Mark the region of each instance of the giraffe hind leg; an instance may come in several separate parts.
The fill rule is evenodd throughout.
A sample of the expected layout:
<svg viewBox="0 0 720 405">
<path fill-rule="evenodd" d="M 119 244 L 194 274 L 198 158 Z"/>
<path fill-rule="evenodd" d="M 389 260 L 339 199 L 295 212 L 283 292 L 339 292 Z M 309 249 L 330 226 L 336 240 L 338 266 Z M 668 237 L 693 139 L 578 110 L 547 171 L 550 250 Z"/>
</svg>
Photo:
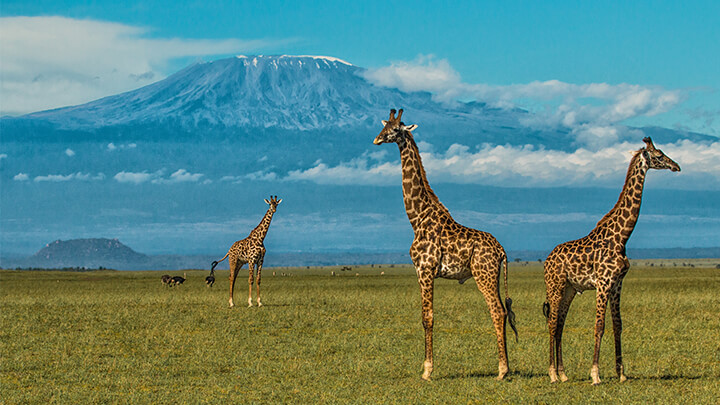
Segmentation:
<svg viewBox="0 0 720 405">
<path fill-rule="evenodd" d="M 605 317 L 606 313 L 609 289 L 607 286 L 603 288 L 598 288 L 596 295 L 596 318 L 594 334 L 594 338 L 595 342 L 594 349 L 593 361 L 590 373 L 592 381 L 592 385 L 598 385 L 602 382 L 599 377 L 599 366 L 600 348 L 605 326 Z"/>
<path fill-rule="evenodd" d="M 559 292 L 555 291 L 555 289 L 548 289 L 547 300 L 547 318 L 549 334 L 549 369 L 548 371 L 551 383 L 556 383 L 559 381 L 557 371 L 556 354 L 555 350 L 556 346 L 558 316 L 561 299 L 562 298 Z"/>
<path fill-rule="evenodd" d="M 507 375 L 509 368 L 506 340 L 506 311 L 503 305 L 497 288 L 485 288 L 482 292 L 488 306 L 496 335 L 499 359 L 497 380 L 501 380 Z"/>
<path fill-rule="evenodd" d="M 576 294 L 575 290 L 568 285 L 565 288 L 559 307 L 558 312 L 557 324 L 555 340 L 557 360 L 557 372 L 559 380 L 563 382 L 568 380 L 564 370 L 564 366 L 562 356 L 562 336 L 566 318 L 570 305 Z"/>
<path fill-rule="evenodd" d="M 257 269 L 256 284 L 256 300 L 258 307 L 260 307 L 264 304 L 261 303 L 260 296 L 261 271 L 262 269 L 263 260 L 261 259 L 260 259 L 257 265 Z"/>
<path fill-rule="evenodd" d="M 234 287 L 238 270 L 237 263 L 234 257 L 230 257 L 229 264 L 230 269 L 229 276 L 230 288 L 229 305 L 231 308 L 234 307 L 233 297 L 234 291 Z"/>
<path fill-rule="evenodd" d="M 627 378 L 624 373 L 624 367 L 622 357 L 621 339 L 622 329 L 622 322 L 620 314 L 620 299 L 621 283 L 612 292 L 610 298 L 610 303 L 613 326 L 615 345 L 616 372 L 621 383 L 627 380 Z"/>
<path fill-rule="evenodd" d="M 251 262 L 248 263 L 249 272 L 248 285 L 249 285 L 248 302 L 248 307 L 252 307 L 253 306 L 252 301 L 252 291 L 254 275 L 254 264 Z"/>
</svg>

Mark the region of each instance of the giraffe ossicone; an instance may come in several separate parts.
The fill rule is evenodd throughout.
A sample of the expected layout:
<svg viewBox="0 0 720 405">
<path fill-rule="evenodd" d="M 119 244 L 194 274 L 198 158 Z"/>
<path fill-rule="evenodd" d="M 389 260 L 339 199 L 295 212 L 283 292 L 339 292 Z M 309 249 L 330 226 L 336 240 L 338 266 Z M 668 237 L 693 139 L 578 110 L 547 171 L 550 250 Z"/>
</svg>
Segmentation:
<svg viewBox="0 0 720 405">
<path fill-rule="evenodd" d="M 411 132 L 416 129 L 418 125 L 406 125 L 401 121 L 403 110 L 395 117 L 396 110 L 392 109 L 388 120 L 383 120 L 383 129 L 375 139 L 373 144 L 396 143 L 399 147 L 401 159 L 403 199 L 407 215 L 415 235 L 410 250 L 410 256 L 415 266 L 421 291 L 422 309 L 422 322 L 425 333 L 425 355 L 422 378 L 429 381 L 433 370 L 433 294 L 435 278 L 451 278 L 461 282 L 473 277 L 489 308 L 496 334 L 499 358 L 498 379 L 503 379 L 509 370 L 506 340 L 506 323 L 508 319 L 517 339 L 517 332 L 507 290 L 507 256 L 502 246 L 491 234 L 460 225 L 452 217 L 447 209 L 439 200 L 428 183 L 417 145 Z M 504 270 L 504 278 L 506 302 L 504 307 L 500 296 L 499 283 L 501 270 Z"/>
<path fill-rule="evenodd" d="M 622 326 L 620 311 L 620 296 L 623 279 L 627 272 L 630 264 L 625 252 L 626 244 L 633 231 L 639 216 L 645 177 L 649 169 L 667 169 L 674 172 L 681 170 L 679 165 L 654 146 L 650 137 L 642 139 L 647 146 L 634 152 L 628 168 L 625 183 L 619 198 L 613 209 L 602 218 L 588 235 L 580 239 L 566 242 L 555 247 L 546 260 L 544 266 L 544 276 L 546 287 L 546 301 L 542 309 L 547 319 L 550 338 L 550 355 L 549 376 L 552 383 L 567 380 L 562 359 L 562 334 L 569 307 L 576 295 L 590 289 L 596 289 L 596 315 L 594 336 L 595 342 L 593 361 L 590 374 L 593 386 L 600 383 L 599 366 L 600 343 L 604 332 L 606 309 L 609 300 L 611 310 L 615 342 L 616 372 L 621 382 L 626 380 L 622 358 L 621 340 Z"/>
<path fill-rule="evenodd" d="M 252 293 L 253 281 L 255 281 L 257 294 L 256 295 L 256 300 L 258 307 L 262 306 L 260 298 L 260 292 L 261 272 L 266 250 L 264 246 L 264 241 L 274 214 L 282 200 L 277 198 L 277 196 L 271 196 L 270 200 L 266 199 L 264 201 L 270 206 L 258 226 L 252 230 L 246 238 L 235 242 L 222 259 L 212 262 L 211 275 L 213 275 L 215 267 L 226 258 L 229 258 L 230 274 L 229 272 L 230 289 L 229 306 L 234 308 L 233 296 L 235 280 L 239 271 L 244 264 L 248 263 L 249 275 L 248 282 L 249 286 L 248 303 L 248 307 L 252 307 Z M 256 278 L 254 269 L 257 270 Z"/>
</svg>

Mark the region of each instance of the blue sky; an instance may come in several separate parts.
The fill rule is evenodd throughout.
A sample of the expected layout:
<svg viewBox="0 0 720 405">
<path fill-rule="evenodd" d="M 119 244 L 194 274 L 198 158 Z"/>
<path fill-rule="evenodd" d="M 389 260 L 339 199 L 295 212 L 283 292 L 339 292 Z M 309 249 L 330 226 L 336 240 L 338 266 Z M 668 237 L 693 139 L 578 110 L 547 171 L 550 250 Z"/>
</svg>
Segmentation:
<svg viewBox="0 0 720 405">
<path fill-rule="evenodd" d="M 627 117 L 624 123 L 632 125 L 654 125 L 693 130 L 720 137 L 720 73 L 720 29 L 720 3 L 708 1 L 680 2 L 533 2 L 499 1 L 424 2 L 382 1 L 345 2 L 229 1 L 201 2 L 163 1 L 122 2 L 108 1 L 2 1 L 3 32 L 3 64 L 26 61 L 47 66 L 63 66 L 69 56 L 80 63 L 84 60 L 75 54 L 97 51 L 90 43 L 95 38 L 105 39 L 105 55 L 94 54 L 112 64 L 112 56 L 135 58 L 147 71 L 132 74 L 137 83 L 119 80 L 78 66 L 76 71 L 65 65 L 65 75 L 54 75 L 59 87 L 68 76 L 84 74 L 112 84 L 98 85 L 90 91 L 82 86 L 59 88 L 57 106 L 86 101 L 156 81 L 197 60 L 206 60 L 236 54 L 307 54 L 335 56 L 359 66 L 377 69 L 401 63 L 437 68 L 438 64 L 468 85 L 505 86 L 552 80 L 578 85 L 595 83 L 636 85 L 677 92 L 678 100 L 665 109 Z M 51 80 L 52 72 L 43 72 L 15 80 L 16 76 L 7 66 L 2 70 L 6 103 L 1 112 L 14 115 L 49 107 L 53 100 L 46 95 L 44 104 L 13 100 L 14 91 L 39 79 Z M 66 18 L 60 23 L 21 21 L 41 42 L 43 33 L 58 39 L 57 52 L 40 52 L 29 57 L 37 47 L 25 35 L 21 41 L 14 40 L 18 30 L 8 21 L 21 16 Z M 540 100 L 531 95 L 514 102 L 528 109 L 554 107 L 563 101 Z M 89 20 L 97 23 L 94 27 L 75 35 L 67 28 Z M 113 52 L 113 47 L 132 47 L 137 53 Z M 27 88 L 23 93 L 28 97 L 42 98 Z M 475 92 L 464 97 L 478 98 Z M 107 35 L 109 27 L 117 30 Z"/>
</svg>

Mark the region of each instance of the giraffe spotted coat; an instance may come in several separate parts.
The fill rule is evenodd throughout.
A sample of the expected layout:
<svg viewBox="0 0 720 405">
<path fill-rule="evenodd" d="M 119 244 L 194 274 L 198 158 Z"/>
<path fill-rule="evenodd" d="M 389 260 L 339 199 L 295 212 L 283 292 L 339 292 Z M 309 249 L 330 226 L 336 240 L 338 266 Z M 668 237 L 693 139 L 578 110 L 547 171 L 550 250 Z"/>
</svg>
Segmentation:
<svg viewBox="0 0 720 405">
<path fill-rule="evenodd" d="M 591 372 L 592 384 L 600 384 L 598 364 L 600 344 L 604 331 L 606 308 L 609 300 L 613 323 L 616 359 L 616 371 L 621 382 L 626 379 L 622 360 L 621 343 L 622 323 L 620 313 L 620 296 L 623 279 L 631 265 L 625 253 L 625 246 L 632 233 L 639 215 L 645 178 L 648 169 L 668 169 L 672 171 L 680 171 L 679 165 L 654 146 L 650 138 L 645 138 L 646 147 L 635 152 L 630 162 L 624 186 L 618 201 L 611 211 L 602 218 L 591 232 L 585 237 L 558 245 L 549 255 L 544 266 L 547 302 L 543 306 L 547 317 L 550 337 L 550 360 L 549 375 L 552 382 L 567 381 L 562 359 L 562 336 L 564 324 L 571 302 L 576 295 L 590 289 L 596 289 L 595 347 Z"/>
<path fill-rule="evenodd" d="M 507 298 L 507 257 L 504 249 L 491 234 L 466 227 L 457 223 L 429 186 L 417 146 L 411 132 L 417 125 L 405 126 L 401 119 L 403 110 L 395 117 L 395 110 L 391 110 L 389 121 L 383 121 L 384 128 L 373 142 L 377 145 L 384 143 L 396 143 L 400 149 L 402 172 L 402 187 L 406 212 L 415 234 L 410 250 L 410 256 L 415 266 L 421 291 L 422 307 L 422 322 L 425 332 L 425 356 L 422 378 L 429 381 L 433 368 L 433 347 L 432 343 L 434 278 L 456 279 L 461 283 L 472 277 L 486 300 L 495 330 L 499 355 L 498 379 L 503 379 L 509 370 L 506 343 L 506 319 L 509 315 L 511 327 L 515 330 L 514 315 L 510 307 L 511 299 L 506 299 L 507 310 L 500 299 L 499 282 L 501 267 L 505 270 L 505 293 Z"/>
<path fill-rule="evenodd" d="M 254 278 L 257 292 L 256 297 L 257 305 L 262 306 L 260 298 L 260 288 L 262 267 L 266 250 L 264 245 L 264 241 L 274 214 L 282 199 L 278 200 L 276 196 L 271 196 L 270 200 L 264 200 L 269 206 L 268 210 L 259 224 L 246 238 L 235 242 L 230 248 L 223 258 L 212 263 L 211 274 L 212 275 L 216 266 L 226 258 L 229 258 L 230 274 L 229 272 L 230 290 L 229 306 L 234 308 L 233 296 L 235 280 L 242 266 L 247 263 L 249 272 L 248 285 L 249 283 L 248 306 L 252 308 L 252 289 Z M 255 268 L 257 270 L 256 279 L 254 272 Z"/>
</svg>

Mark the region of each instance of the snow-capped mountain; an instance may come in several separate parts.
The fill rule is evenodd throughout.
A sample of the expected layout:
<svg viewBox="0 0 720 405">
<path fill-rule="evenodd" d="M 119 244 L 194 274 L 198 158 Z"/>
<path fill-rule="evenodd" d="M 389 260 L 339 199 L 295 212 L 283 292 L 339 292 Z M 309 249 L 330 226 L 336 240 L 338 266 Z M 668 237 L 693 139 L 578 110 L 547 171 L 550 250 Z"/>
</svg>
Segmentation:
<svg viewBox="0 0 720 405">
<path fill-rule="evenodd" d="M 437 146 L 446 147 L 455 142 L 472 145 L 485 143 L 520 145 L 529 144 L 557 149 L 572 147 L 572 137 L 566 128 L 531 128 L 522 124 L 528 113 L 524 110 L 491 108 L 483 103 L 469 102 L 442 103 L 435 101 L 429 92 L 406 93 L 396 89 L 374 85 L 363 77 L 365 69 L 333 57 L 283 56 L 240 56 L 192 65 L 156 83 L 128 92 L 103 98 L 86 104 L 33 113 L 17 118 L 2 118 L 1 125 L 10 139 L 44 136 L 55 131 L 65 135 L 70 131 L 92 133 L 91 139 L 121 135 L 139 140 L 158 140 L 164 137 L 176 138 L 179 133 L 205 139 L 218 134 L 225 139 L 230 131 L 235 134 L 262 131 L 333 131 L 344 141 L 343 135 L 365 133 L 369 129 L 378 129 L 379 120 L 386 116 L 390 108 L 405 108 L 407 118 L 423 127 L 423 134 Z M 677 134 L 658 133 L 662 142 L 677 140 Z M 698 138 L 698 134 L 682 134 L 686 138 Z M 83 134 L 72 134 L 73 139 L 85 138 Z"/>
<path fill-rule="evenodd" d="M 406 93 L 398 90 L 374 85 L 363 78 L 364 69 L 335 58 L 310 56 L 238 56 L 211 62 L 194 64 L 156 83 L 128 92 L 100 99 L 86 104 L 33 113 L 22 117 L 3 119 L 3 126 L 12 133 L 33 126 L 51 127 L 58 130 L 114 133 L 113 128 L 126 133 L 150 127 L 157 137 L 157 127 L 169 134 L 177 131 L 192 132 L 196 130 L 259 129 L 302 131 L 337 129 L 348 131 L 378 127 L 380 119 L 386 116 L 390 108 L 404 108 L 412 118 L 426 127 L 449 125 L 461 133 L 485 134 L 486 141 L 496 141 L 506 137 L 512 142 L 517 135 L 518 115 L 524 111 L 489 108 L 481 103 L 457 103 L 449 105 L 434 101 L 431 94 L 423 92 Z"/>
</svg>

